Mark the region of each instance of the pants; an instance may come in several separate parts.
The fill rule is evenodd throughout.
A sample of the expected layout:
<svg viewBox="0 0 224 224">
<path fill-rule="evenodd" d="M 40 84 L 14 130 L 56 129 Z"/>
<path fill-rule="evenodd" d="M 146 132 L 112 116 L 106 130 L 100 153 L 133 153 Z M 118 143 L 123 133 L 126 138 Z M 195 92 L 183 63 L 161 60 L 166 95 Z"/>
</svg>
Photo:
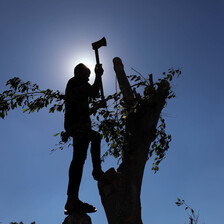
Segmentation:
<svg viewBox="0 0 224 224">
<path fill-rule="evenodd" d="M 75 135 L 74 137 L 73 135 L 73 158 L 70 165 L 69 172 L 69 179 L 67 193 L 68 195 L 72 195 L 78 197 L 78 194 L 82 176 L 83 171 L 83 167 L 87 156 L 87 152 L 89 144 L 90 141 L 91 143 L 91 153 L 93 168 L 98 168 L 101 166 L 100 153 L 100 148 L 101 138 L 98 132 L 91 130 L 87 133 L 83 133 L 79 136 Z"/>
</svg>

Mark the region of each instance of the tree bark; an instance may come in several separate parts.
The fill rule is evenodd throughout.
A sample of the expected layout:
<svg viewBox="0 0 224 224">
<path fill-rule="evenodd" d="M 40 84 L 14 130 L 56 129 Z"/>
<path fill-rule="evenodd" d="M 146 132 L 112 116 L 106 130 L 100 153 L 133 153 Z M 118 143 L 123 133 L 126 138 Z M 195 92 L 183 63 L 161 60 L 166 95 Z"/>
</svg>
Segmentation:
<svg viewBox="0 0 224 224">
<path fill-rule="evenodd" d="M 62 224 L 92 224 L 90 217 L 85 213 L 74 213 L 72 214 L 67 216 Z"/>
<path fill-rule="evenodd" d="M 167 96 L 168 96 L 170 87 L 168 82 L 164 81 L 163 83 L 159 84 L 154 97 L 153 104 L 144 105 L 141 111 L 128 115 L 126 119 L 126 133 L 130 133 L 127 136 L 127 146 L 124 150 L 124 154 L 122 160 L 122 162 L 117 171 L 112 168 L 108 170 L 98 183 L 98 186 L 102 202 L 107 218 L 109 224 L 142 224 L 141 213 L 141 204 L 140 197 L 142 180 L 145 166 L 148 156 L 149 148 L 151 143 L 155 138 L 155 132 L 161 111 L 165 105 Z M 123 97 L 125 108 L 130 109 L 135 104 L 136 100 L 133 92 L 125 73 L 123 64 L 120 58 L 114 58 L 113 61 L 115 71 Z M 150 81 L 152 85 L 152 79 Z"/>
</svg>

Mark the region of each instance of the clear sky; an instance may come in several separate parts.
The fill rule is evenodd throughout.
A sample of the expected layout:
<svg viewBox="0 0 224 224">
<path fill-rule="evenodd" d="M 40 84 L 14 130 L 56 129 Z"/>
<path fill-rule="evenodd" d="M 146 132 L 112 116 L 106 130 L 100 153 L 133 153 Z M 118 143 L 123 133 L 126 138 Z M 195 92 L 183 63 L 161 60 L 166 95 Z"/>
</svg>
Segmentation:
<svg viewBox="0 0 224 224">
<path fill-rule="evenodd" d="M 182 70 L 184 76 L 174 81 L 173 87 L 178 97 L 169 102 L 163 113 L 167 123 L 167 132 L 174 136 L 166 159 L 162 163 L 156 176 L 151 170 L 151 161 L 146 165 L 142 189 L 142 219 L 145 224 L 179 224 L 187 221 L 187 212 L 173 204 L 177 197 L 183 198 L 196 210 L 200 210 L 200 223 L 213 224 L 224 224 L 223 206 L 224 172 L 223 123 L 224 106 L 223 102 L 224 92 L 223 84 L 224 80 L 224 0 L 93 0 L 0 0 L 0 92 L 5 89 L 4 85 L 8 79 L 17 76 L 23 80 L 38 83 L 41 89 L 48 88 L 64 92 L 66 83 L 73 75 L 73 66 L 82 61 L 92 68 L 95 62 L 95 55 L 90 44 L 105 36 L 107 39 L 108 47 L 100 49 L 100 57 L 105 71 L 103 81 L 106 96 L 115 91 L 112 59 L 117 56 L 122 58 L 127 74 L 133 74 L 131 67 L 146 75 L 153 72 L 155 80 L 163 72 L 173 66 Z M 58 140 L 53 134 L 63 130 L 63 113 L 48 114 L 46 110 L 33 114 L 23 114 L 20 108 L 9 113 L 5 120 L 0 120 L 0 223 L 7 224 L 12 221 L 23 221 L 27 224 L 34 220 L 39 224 L 62 223 L 64 218 L 63 209 L 66 201 L 67 175 L 72 155 L 72 148 L 50 154 L 50 150 Z M 80 193 L 80 199 L 95 205 L 99 211 L 91 216 L 93 224 L 105 224 L 106 220 L 103 208 L 101 205 L 96 184 L 91 175 L 92 166 L 89 155 L 85 167 Z M 108 158 L 103 165 L 104 170 L 113 166 L 117 167 L 117 161 Z M 106 151 L 106 144 L 102 144 L 102 150 Z"/>
</svg>

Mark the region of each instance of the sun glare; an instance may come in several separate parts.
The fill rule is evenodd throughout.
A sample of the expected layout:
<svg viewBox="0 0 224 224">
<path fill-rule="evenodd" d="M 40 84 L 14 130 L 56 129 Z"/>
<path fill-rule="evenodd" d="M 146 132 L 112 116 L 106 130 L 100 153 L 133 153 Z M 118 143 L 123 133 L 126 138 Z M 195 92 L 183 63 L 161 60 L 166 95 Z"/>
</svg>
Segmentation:
<svg viewBox="0 0 224 224">
<path fill-rule="evenodd" d="M 80 63 L 82 63 L 87 66 L 90 70 L 91 71 L 90 78 L 89 82 L 92 83 L 93 83 L 95 75 L 94 70 L 96 61 L 95 63 L 94 58 L 95 60 L 94 56 L 93 58 L 88 57 L 84 56 L 86 57 L 82 56 L 84 57 L 80 57 L 77 59 L 73 59 L 69 62 L 67 66 L 68 68 L 69 74 L 75 74 L 73 73 L 74 71 L 74 67 Z"/>
</svg>

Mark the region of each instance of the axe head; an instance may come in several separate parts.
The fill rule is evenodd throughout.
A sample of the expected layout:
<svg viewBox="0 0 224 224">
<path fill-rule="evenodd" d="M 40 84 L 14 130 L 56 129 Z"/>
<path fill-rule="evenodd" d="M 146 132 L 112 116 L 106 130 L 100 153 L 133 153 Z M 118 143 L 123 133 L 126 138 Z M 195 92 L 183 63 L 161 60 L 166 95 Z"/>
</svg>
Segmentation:
<svg viewBox="0 0 224 224">
<path fill-rule="evenodd" d="M 103 38 L 98 41 L 97 41 L 93 43 L 92 42 L 92 46 L 93 50 L 97 50 L 102 46 L 107 46 L 106 39 L 104 36 Z"/>
</svg>

